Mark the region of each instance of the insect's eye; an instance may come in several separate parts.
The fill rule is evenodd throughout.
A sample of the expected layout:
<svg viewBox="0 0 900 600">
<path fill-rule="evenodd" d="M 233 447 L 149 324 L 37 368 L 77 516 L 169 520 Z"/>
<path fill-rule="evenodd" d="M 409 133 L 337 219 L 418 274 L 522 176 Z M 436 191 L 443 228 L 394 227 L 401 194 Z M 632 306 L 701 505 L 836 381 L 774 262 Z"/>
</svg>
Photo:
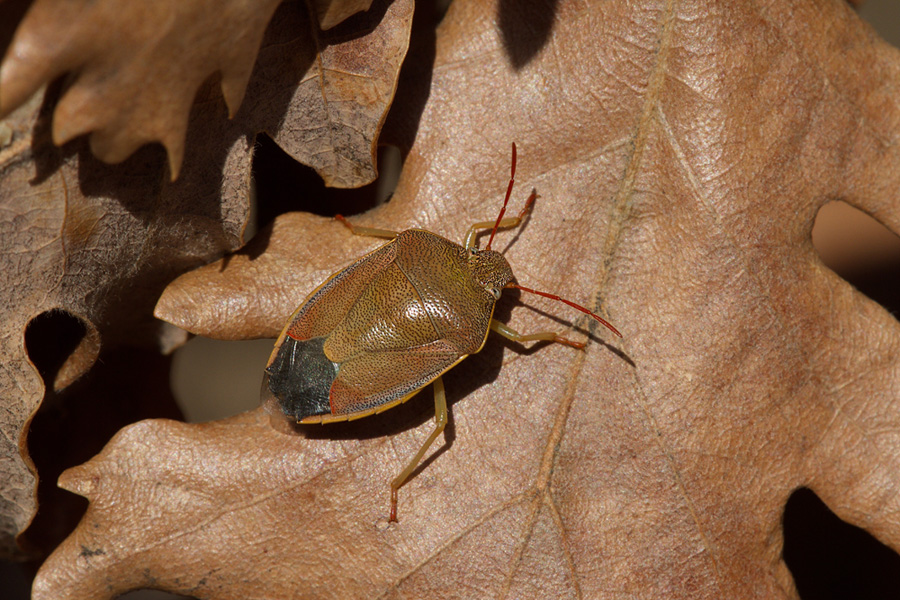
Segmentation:
<svg viewBox="0 0 900 600">
<path fill-rule="evenodd" d="M 467 251 L 469 256 L 473 256 L 477 253 L 477 249 L 473 247 L 472 248 L 468 248 Z"/>
<path fill-rule="evenodd" d="M 502 290 L 498 288 L 488 288 L 488 290 L 492 295 L 494 297 L 495 301 L 499 300 L 501 296 Z"/>
</svg>

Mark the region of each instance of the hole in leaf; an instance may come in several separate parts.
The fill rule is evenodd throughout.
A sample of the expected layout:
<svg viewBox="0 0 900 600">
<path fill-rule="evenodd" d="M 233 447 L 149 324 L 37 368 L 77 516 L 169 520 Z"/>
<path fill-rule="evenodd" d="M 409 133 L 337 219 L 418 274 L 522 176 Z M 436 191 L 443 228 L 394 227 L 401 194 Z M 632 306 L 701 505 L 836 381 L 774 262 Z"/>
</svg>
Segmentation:
<svg viewBox="0 0 900 600">
<path fill-rule="evenodd" d="M 802 488 L 792 494 L 786 505 L 783 519 L 784 541 L 783 557 L 792 574 L 800 596 L 804 600 L 871 599 L 900 598 L 900 556 L 862 529 L 842 521 L 810 489 Z"/>
<path fill-rule="evenodd" d="M 261 134 L 257 138 L 257 147 L 254 154 L 252 170 L 256 190 L 257 208 L 256 226 L 259 230 L 280 214 L 296 211 L 302 211 L 324 216 L 339 214 L 351 215 L 366 211 L 388 200 L 396 187 L 402 165 L 400 150 L 393 146 L 382 146 L 378 147 L 377 164 L 380 176 L 373 182 L 357 189 L 342 189 L 326 187 L 320 176 L 311 168 L 301 164 L 283 150 L 268 136 Z"/>
<path fill-rule="evenodd" d="M 223 418 L 258 407 L 260 386 L 267 361 L 274 345 L 274 340 L 268 339 L 245 341 L 221 341 L 197 336 L 177 350 L 172 357 L 172 391 L 188 422 L 205 422 Z"/>
<path fill-rule="evenodd" d="M 858 12 L 859 16 L 869 23 L 885 41 L 895 46 L 900 46 L 900 5 L 894 0 L 868 0 L 860 3 L 852 3 Z"/>
<path fill-rule="evenodd" d="M 812 241 L 823 262 L 857 289 L 896 315 L 900 312 L 900 238 L 868 215 L 844 202 L 836 201 L 825 205 L 818 212 L 812 233 Z"/>
<path fill-rule="evenodd" d="M 71 313 L 61 310 L 54 310 L 40 314 L 29 322 L 25 334 L 25 345 L 28 356 L 39 372 L 47 388 L 58 391 L 66 387 L 83 374 L 94 364 L 100 349 L 100 336 L 94 327 Z"/>
</svg>

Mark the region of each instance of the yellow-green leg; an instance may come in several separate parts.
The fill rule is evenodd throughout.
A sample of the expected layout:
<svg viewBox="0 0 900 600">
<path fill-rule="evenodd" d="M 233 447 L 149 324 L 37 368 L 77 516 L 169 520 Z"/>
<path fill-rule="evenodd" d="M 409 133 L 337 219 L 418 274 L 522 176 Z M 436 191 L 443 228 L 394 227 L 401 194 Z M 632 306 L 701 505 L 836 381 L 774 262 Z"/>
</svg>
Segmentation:
<svg viewBox="0 0 900 600">
<path fill-rule="evenodd" d="M 346 218 L 341 215 L 335 215 L 335 219 L 342 223 L 346 227 L 355 235 L 393 239 L 399 235 L 398 232 L 376 228 L 362 227 L 352 225 Z"/>
<path fill-rule="evenodd" d="M 441 377 L 438 377 L 433 383 L 435 407 L 435 428 L 406 467 L 391 483 L 391 504 L 389 521 L 397 522 L 398 489 L 403 485 L 422 459 L 424 455 L 446 426 L 448 417 L 445 392 Z"/>
<path fill-rule="evenodd" d="M 465 240 L 464 246 L 468 251 L 475 246 L 475 238 L 479 230 L 492 229 L 497 224 L 497 229 L 502 229 L 516 227 L 520 224 L 524 217 L 530 209 L 537 196 L 536 192 L 533 190 L 520 214 L 516 217 L 502 219 L 498 225 L 496 221 L 485 221 L 474 223 L 468 230 Z"/>
<path fill-rule="evenodd" d="M 555 332 L 546 331 L 529 334 L 521 334 L 504 324 L 492 318 L 490 328 L 504 337 L 518 343 L 522 343 L 532 341 L 549 341 L 564 344 L 575 348 L 582 349 L 587 345 L 582 342 L 575 342 L 564 337 Z"/>
</svg>

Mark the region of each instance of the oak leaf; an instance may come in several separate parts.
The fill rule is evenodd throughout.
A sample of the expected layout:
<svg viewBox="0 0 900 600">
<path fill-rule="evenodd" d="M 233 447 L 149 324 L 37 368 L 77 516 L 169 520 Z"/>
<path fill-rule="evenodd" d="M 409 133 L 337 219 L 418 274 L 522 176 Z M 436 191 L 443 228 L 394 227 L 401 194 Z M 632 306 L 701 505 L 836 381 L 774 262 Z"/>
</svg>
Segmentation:
<svg viewBox="0 0 900 600">
<path fill-rule="evenodd" d="M 221 72 L 221 90 L 232 115 L 240 106 L 265 28 L 279 0 L 252 3 L 207 1 L 137 3 L 40 0 L 33 4 L 16 32 L 0 71 L 0 116 L 7 113 L 64 72 L 75 72 L 75 77 L 55 108 L 52 133 L 55 144 L 62 144 L 90 131 L 91 150 L 102 160 L 118 164 L 147 142 L 158 141 L 166 147 L 173 179 L 178 174 L 183 158 L 188 116 L 198 89 L 213 73 Z"/>
<path fill-rule="evenodd" d="M 324 170 L 347 185 L 375 176 L 373 151 L 406 49 L 413 8 L 412 0 L 399 0 L 390 4 L 377 1 L 369 12 L 353 17 L 324 34 L 318 33 L 304 6 L 286 2 L 262 43 L 261 58 L 239 116 L 229 121 L 215 82 L 207 82 L 197 93 L 184 143 L 189 152 L 176 182 L 167 181 L 165 160 L 158 148 L 144 147 L 118 166 L 103 165 L 92 157 L 83 138 L 55 148 L 51 141 L 51 111 L 75 88 L 52 84 L 43 95 L 22 92 L 22 105 L 0 122 L 0 203 L 4 208 L 1 262 L 6 281 L 0 347 L 6 368 L 0 373 L 0 389 L 5 409 L 0 431 L 0 554 L 19 554 L 17 540 L 37 510 L 34 471 L 28 453 L 28 426 L 46 392 L 42 374 L 51 392 L 61 391 L 91 368 L 101 351 L 123 345 L 149 345 L 168 351 L 183 341 L 186 333 L 154 320 L 151 310 L 163 287 L 179 274 L 238 248 L 247 220 L 252 155 L 257 133 L 265 130 L 295 154 L 316 155 Z M 42 348 L 25 348 L 25 332 L 37 318 L 69 323 L 83 332 L 70 350 L 58 337 L 45 339 L 42 345 L 61 360 L 50 372 L 37 373 L 34 363 Z M 118 57 L 94 55 L 82 75 L 107 66 L 133 84 L 133 76 L 116 69 Z M 29 39 L 46 8 L 36 3 L 19 34 Z M 17 80 L 16 70 L 4 62 L 5 94 L 32 84 Z M 344 69 L 343 75 L 358 77 L 356 88 L 343 82 L 316 86 L 330 76 L 324 70 Z M 148 124 L 146 115 L 128 113 L 128 126 L 117 120 L 116 134 Z M 113 103 L 97 109 L 111 115 L 134 105 L 122 105 Z M 354 120 L 344 124 L 339 115 L 356 105 Z M 116 98 L 122 91 L 115 76 L 101 84 L 114 86 Z M 72 28 L 74 37 L 86 34 L 81 26 Z M 155 80 L 140 84 L 142 90 L 156 86 Z M 105 44 L 101 35 L 84 43 Z M 320 111 L 329 100 L 338 107 Z M 0 22 L 5 30 L 15 23 Z M 246 30 L 239 38 L 256 35 Z"/>
<path fill-rule="evenodd" d="M 173 277 L 239 246 L 248 211 L 248 182 L 233 181 L 223 190 L 221 179 L 193 166 L 177 183 L 167 182 L 162 154 L 148 147 L 121 165 L 110 167 L 93 159 L 83 143 L 75 142 L 56 149 L 47 137 L 47 116 L 37 96 L 2 122 L 11 132 L 9 143 L 0 150 L 0 202 L 4 215 L 0 267 L 5 275 L 0 353 L 5 359 L 0 375 L 4 412 L 0 424 L 0 453 L 4 458 L 0 480 L 0 550 L 3 554 L 16 553 L 15 538 L 35 515 L 35 480 L 27 449 L 29 424 L 45 393 L 45 385 L 58 392 L 83 375 L 94 363 L 102 346 L 111 348 L 124 344 L 169 349 L 185 341 L 185 333 L 152 318 L 153 302 Z M 59 328 L 26 350 L 26 331 L 45 318 Z M 45 373 L 38 373 L 36 367 L 43 367 L 37 356 L 49 353 L 60 360 Z M 61 329 L 68 322 L 75 331 L 70 350 Z M 210 151 L 202 155 L 213 165 L 223 158 Z"/>
<path fill-rule="evenodd" d="M 243 128 L 253 133 L 265 132 L 296 161 L 314 168 L 328 186 L 342 188 L 360 187 L 377 178 L 376 155 L 379 133 L 395 93 L 401 65 L 407 52 L 414 8 L 413 0 L 375 0 L 367 12 L 358 14 L 323 33 L 312 24 L 304 8 L 288 3 L 279 8 L 260 50 L 259 63 L 248 88 L 248 98 L 237 117 Z M 272 110 L 282 105 L 284 110 Z"/>
<path fill-rule="evenodd" d="M 380 18 L 387 2 L 377 2 L 377 9 L 341 30 L 322 31 L 307 13 L 304 4 L 288 3 L 272 21 L 278 37 L 276 48 L 259 50 L 265 30 L 281 0 L 258 2 L 196 0 L 140 3 L 39 0 L 32 5 L 18 28 L 0 68 L 0 116 L 4 116 L 62 73 L 74 74 L 54 110 L 52 140 L 59 145 L 89 132 L 91 149 L 103 162 L 120 163 L 145 143 L 159 142 L 167 149 L 171 178 L 177 178 L 182 166 L 189 115 L 200 86 L 216 74 L 230 117 L 241 108 L 258 52 L 263 53 L 257 70 L 278 71 L 272 81 L 262 79 L 263 86 L 279 85 L 296 94 L 292 101 L 300 118 L 285 119 L 278 102 L 283 90 L 256 95 L 256 120 L 267 119 L 270 133 L 296 158 L 317 169 L 330 184 L 348 187 L 364 184 L 375 178 L 374 156 L 377 133 L 393 94 L 397 72 L 405 52 L 412 9 L 410 2 L 397 2 L 387 12 L 408 12 L 406 19 Z M 324 29 L 329 29 L 371 5 L 372 0 L 316 1 L 313 5 Z M 293 77 L 298 66 L 308 70 L 299 88 Z M 358 34 L 365 27 L 376 30 L 365 35 Z M 289 14 L 302 13 L 300 21 Z"/>
<path fill-rule="evenodd" d="M 550 345 L 531 351 L 495 341 L 452 371 L 445 381 L 452 406 L 451 433 L 402 491 L 398 526 L 385 523 L 389 482 L 430 428 L 427 395 L 383 415 L 345 425 L 280 432 L 260 410 L 204 425 L 149 420 L 122 430 L 99 456 L 63 475 L 61 483 L 92 501 L 82 524 L 40 569 L 34 598 L 107 598 L 132 587 L 153 586 L 203 598 L 600 597 L 730 598 L 797 597 L 782 552 L 781 518 L 787 497 L 804 485 L 817 493 L 843 519 L 863 527 L 896 550 L 900 546 L 897 437 L 898 327 L 895 319 L 822 265 L 809 241 L 813 220 L 824 202 L 842 197 L 898 232 L 897 55 L 842 3 L 548 3 L 547 14 L 472 0 L 457 0 L 440 25 L 431 89 L 393 201 L 355 221 L 387 228 L 423 227 L 459 241 L 469 223 L 494 216 L 506 184 L 508 142 L 519 143 L 519 196 L 533 187 L 542 195 L 522 230 L 498 239 L 521 282 L 593 304 L 624 333 L 624 341 L 607 343 L 593 330 L 586 352 Z M 246 252 L 182 277 L 165 294 L 156 311 L 190 330 L 228 338 L 272 334 L 317 281 L 373 243 L 349 236 L 338 224 L 308 215 L 287 215 Z M 497 315 L 521 331 L 562 327 L 571 318 L 583 336 L 588 323 L 530 298 L 502 302 Z"/>
</svg>

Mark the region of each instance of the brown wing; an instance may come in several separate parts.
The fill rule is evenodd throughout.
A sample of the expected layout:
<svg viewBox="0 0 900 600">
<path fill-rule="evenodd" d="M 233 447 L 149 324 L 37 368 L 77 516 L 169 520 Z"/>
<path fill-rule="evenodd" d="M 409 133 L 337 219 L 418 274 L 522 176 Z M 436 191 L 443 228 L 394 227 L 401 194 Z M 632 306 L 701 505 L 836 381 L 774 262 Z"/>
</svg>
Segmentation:
<svg viewBox="0 0 900 600">
<path fill-rule="evenodd" d="M 327 336 L 343 320 L 362 292 L 380 272 L 394 261 L 396 254 L 395 239 L 364 256 L 351 265 L 333 275 L 309 295 L 291 317 L 282 335 L 287 335 L 298 340 L 305 340 L 320 336 Z"/>
<path fill-rule="evenodd" d="M 482 303 L 485 291 L 471 281 L 464 268 L 465 249 L 429 232 L 410 230 L 333 276 L 312 293 L 292 317 L 276 346 L 284 344 L 284 369 L 275 369 L 280 363 L 270 361 L 270 371 L 293 404 L 282 398 L 283 409 L 300 420 L 311 420 L 316 415 L 359 415 L 391 407 L 405 400 L 469 354 L 478 351 L 486 336 L 494 299 Z M 297 342 L 289 345 L 285 335 Z M 310 346 L 319 339 L 322 345 Z M 305 388 L 314 387 L 315 395 Z M 330 368 L 315 369 L 320 364 Z"/>
<path fill-rule="evenodd" d="M 417 347 L 368 352 L 352 358 L 340 364 L 338 374 L 332 385 L 330 396 L 332 415 L 344 415 L 367 411 L 380 407 L 386 408 L 399 403 L 428 384 L 464 357 L 454 346 L 444 340 L 437 340 Z"/>
<path fill-rule="evenodd" d="M 326 337 L 351 309 L 360 294 L 384 268 L 391 264 L 396 254 L 396 245 L 391 241 L 361 258 L 348 267 L 334 274 L 308 296 L 291 317 L 278 339 L 266 367 L 266 380 L 262 393 L 262 401 L 268 406 L 278 406 L 283 413 L 299 421 L 306 417 L 330 413 L 330 387 L 336 376 L 338 366 L 327 358 L 323 350 Z"/>
</svg>

